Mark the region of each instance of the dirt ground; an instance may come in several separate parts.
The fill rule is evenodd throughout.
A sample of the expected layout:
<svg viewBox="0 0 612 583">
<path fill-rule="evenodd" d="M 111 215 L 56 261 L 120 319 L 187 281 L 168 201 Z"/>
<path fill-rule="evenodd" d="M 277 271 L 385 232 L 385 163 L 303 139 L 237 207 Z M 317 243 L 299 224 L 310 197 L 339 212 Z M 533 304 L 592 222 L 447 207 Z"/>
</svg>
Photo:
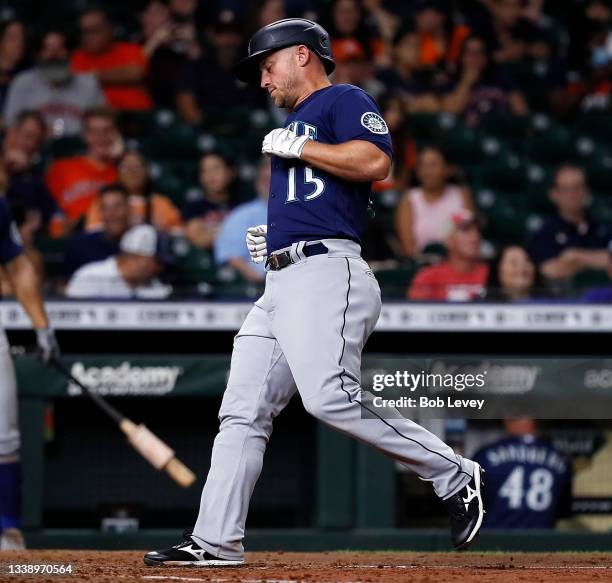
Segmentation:
<svg viewBox="0 0 612 583">
<path fill-rule="evenodd" d="M 157 568 L 145 566 L 142 561 L 143 551 L 117 551 L 113 552 L 48 550 L 33 550 L 25 552 L 4 552 L 0 554 L 0 582 L 49 583 L 80 583 L 96 581 L 101 583 L 146 582 L 277 583 L 376 583 L 380 582 L 441 583 L 469 583 L 473 581 L 499 583 L 522 581 L 532 583 L 546 583 L 612 582 L 612 553 L 561 553 L 557 554 L 515 553 L 426 553 L 397 552 L 247 553 L 247 565 L 235 568 Z M 73 565 L 72 576 L 30 575 L 9 575 L 9 565 L 34 564 Z"/>
</svg>

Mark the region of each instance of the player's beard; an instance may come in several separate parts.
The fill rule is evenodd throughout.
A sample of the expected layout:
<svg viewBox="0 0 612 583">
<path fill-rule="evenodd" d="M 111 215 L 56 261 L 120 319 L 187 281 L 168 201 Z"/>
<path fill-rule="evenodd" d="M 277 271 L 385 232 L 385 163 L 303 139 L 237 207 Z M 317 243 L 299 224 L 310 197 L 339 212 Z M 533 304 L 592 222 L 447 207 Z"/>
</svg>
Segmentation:
<svg viewBox="0 0 612 583">
<path fill-rule="evenodd" d="M 275 105 L 280 108 L 288 109 L 292 109 L 297 99 L 296 93 L 295 89 L 297 85 L 297 76 L 295 68 L 291 68 L 288 72 L 281 86 L 277 86 L 276 91 L 278 95 L 275 99 Z"/>
</svg>

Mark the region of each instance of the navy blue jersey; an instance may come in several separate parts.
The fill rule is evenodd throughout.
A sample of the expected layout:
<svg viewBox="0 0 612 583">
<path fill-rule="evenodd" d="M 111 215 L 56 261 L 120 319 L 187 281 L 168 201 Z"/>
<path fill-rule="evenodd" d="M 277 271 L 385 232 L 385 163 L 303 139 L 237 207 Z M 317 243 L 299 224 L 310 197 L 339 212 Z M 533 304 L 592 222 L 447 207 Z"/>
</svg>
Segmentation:
<svg viewBox="0 0 612 583">
<path fill-rule="evenodd" d="M 569 461 L 547 441 L 531 436 L 504 438 L 480 450 L 473 459 L 485 469 L 485 489 L 484 493 L 487 513 L 485 517 L 484 528 L 553 528 L 558 517 L 565 514 L 570 502 L 572 470 Z"/>
<path fill-rule="evenodd" d="M 0 264 L 4 265 L 10 262 L 23 252 L 23 247 L 21 237 L 14 221 L 6 198 L 0 196 Z"/>
<path fill-rule="evenodd" d="M 289 246 L 295 242 L 337 237 L 350 239 L 360 242 L 366 225 L 371 183 L 347 181 L 307 165 L 300 160 L 288 160 L 273 156 L 270 195 L 268 205 L 268 253 Z M 382 117 L 374 100 L 363 90 L 349 84 L 340 84 L 326 87 L 311 94 L 288 115 L 285 126 L 302 135 L 308 135 L 321 143 L 338 144 L 354 140 L 370 141 L 392 158 L 392 145 L 387 126 Z"/>
</svg>

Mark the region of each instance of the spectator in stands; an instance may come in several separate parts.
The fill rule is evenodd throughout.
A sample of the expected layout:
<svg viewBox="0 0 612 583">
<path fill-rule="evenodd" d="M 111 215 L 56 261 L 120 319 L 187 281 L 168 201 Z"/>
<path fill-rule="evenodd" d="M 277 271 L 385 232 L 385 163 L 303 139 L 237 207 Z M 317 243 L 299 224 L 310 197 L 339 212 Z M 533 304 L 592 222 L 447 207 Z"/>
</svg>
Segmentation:
<svg viewBox="0 0 612 583">
<path fill-rule="evenodd" d="M 115 182 L 117 178 L 116 162 L 123 150 L 123 143 L 112 112 L 98 107 L 85 112 L 83 119 L 84 131 L 84 138 L 87 148 L 85 155 L 75 156 L 56 160 L 51 164 L 47 176 L 47 185 L 57 203 L 68 219 L 67 231 L 71 230 L 79 219 L 86 213 L 95 198 L 101 186 Z"/>
<path fill-rule="evenodd" d="M 332 54 L 341 53 L 362 54 L 365 60 L 371 61 L 384 56 L 384 44 L 378 33 L 366 20 L 364 11 L 360 3 L 356 0 L 333 0 L 330 8 L 331 20 L 326 27 L 331 37 Z"/>
<path fill-rule="evenodd" d="M 124 153 L 118 164 L 118 182 L 129 192 L 130 225 L 145 223 L 151 224 L 159 231 L 168 233 L 174 231 L 181 231 L 182 221 L 180 212 L 167 196 L 154 192 L 146 161 L 137 150 L 129 150 Z M 87 213 L 86 226 L 88 230 L 99 228 L 101 223 L 100 208 L 100 199 L 93 202 Z"/>
<path fill-rule="evenodd" d="M 541 32 L 534 22 L 524 18 L 524 0 L 486 0 L 491 16 L 487 26 L 481 32 L 493 52 L 493 59 L 498 63 L 516 63 L 521 61 L 530 54 L 533 44 L 539 40 Z"/>
<path fill-rule="evenodd" d="M 16 20 L 8 20 L 0 25 L 0 108 L 3 109 L 6 96 L 10 84 L 16 75 L 27 67 L 26 44 L 26 32 L 24 24 L 20 21 Z"/>
<path fill-rule="evenodd" d="M 215 260 L 218 265 L 228 264 L 241 274 L 247 281 L 256 282 L 262 281 L 265 277 L 264 263 L 256 264 L 251 261 L 245 242 L 245 233 L 249 227 L 267 223 L 267 203 L 270 185 L 271 168 L 269 159 L 263 158 L 260 162 L 255 183 L 257 196 L 252 201 L 239 205 L 230 212 L 223 223 L 214 244 L 214 252 Z"/>
<path fill-rule="evenodd" d="M 481 295 L 484 291 L 488 275 L 488 265 L 480 260 L 480 252 L 481 236 L 477 218 L 472 211 L 463 209 L 452 216 L 448 226 L 449 232 L 444 241 L 448 252 L 448 258 L 440 264 L 427 267 L 418 272 L 412 282 L 408 292 L 408 298 L 412 300 L 445 301 L 470 301 Z"/>
<path fill-rule="evenodd" d="M 169 260 L 168 251 L 163 246 L 167 244 L 151 225 L 137 225 L 126 232 L 121 239 L 119 255 L 83 266 L 74 273 L 66 289 L 66 296 L 71 298 L 86 299 L 164 299 L 172 292 L 171 287 L 162 283 L 157 277 L 163 272 L 165 262 Z"/>
<path fill-rule="evenodd" d="M 30 261 L 37 275 L 39 281 L 44 281 L 44 262 L 43 257 L 34 244 L 34 240 L 36 233 L 41 229 L 41 223 L 40 214 L 27 208 L 24 204 L 19 201 L 11 201 L 11 211 L 21 239 L 25 254 Z M 14 296 L 14 285 L 3 268 L 0 272 L 0 288 L 2 296 Z M 6 180 L 6 176 L 0 167 L 0 189 Z"/>
<path fill-rule="evenodd" d="M 483 448 L 475 454 L 474 460 L 485 470 L 487 478 L 483 487 L 487 510 L 483 524 L 484 528 L 509 529 L 553 529 L 557 520 L 570 514 L 571 509 L 572 463 L 546 439 L 538 435 L 536 423 L 532 418 L 504 419 L 507 436 Z"/>
<path fill-rule="evenodd" d="M 461 46 L 470 33 L 470 29 L 462 24 L 453 24 L 448 0 L 418 0 L 415 7 L 415 29 L 420 41 L 419 61 L 422 66 L 437 67 L 442 69 L 455 68 L 458 63 L 461 53 Z"/>
<path fill-rule="evenodd" d="M 40 149 L 46 134 L 45 122 L 39 112 L 29 111 L 23 111 L 7 131 L 2 147 L 2 165 L 8 180 L 6 195 L 10 205 L 23 207 L 30 218 L 36 213 L 39 227 L 47 226 L 58 209 L 56 204 L 46 186 L 39 168 L 40 156 Z"/>
<path fill-rule="evenodd" d="M 565 93 L 565 109 L 571 112 L 577 109 L 588 112 L 594 111 L 609 112 L 611 103 L 612 91 L 612 39 L 609 39 L 610 31 L 610 24 L 592 24 L 588 39 L 587 50 L 582 68 L 581 75 L 573 75 Z"/>
<path fill-rule="evenodd" d="M 589 193 L 587 182 L 583 170 L 579 167 L 572 164 L 563 164 L 554 173 L 553 185 L 549 193 L 550 199 L 557 208 L 557 215 L 549 218 L 533 236 L 528 247 L 531 256 L 543 276 L 552 280 L 568 280 L 581 271 L 587 269 L 608 269 L 608 244 L 612 237 L 610 226 L 599 223 L 587 213 Z"/>
<path fill-rule="evenodd" d="M 188 124 L 196 126 L 206 122 L 207 116 L 214 112 L 217 116 L 232 109 L 246 109 L 265 105 L 264 98 L 258 89 L 238 83 L 235 78 L 234 67 L 241 56 L 241 49 L 243 40 L 241 30 L 235 21 L 224 22 L 220 20 L 214 25 L 210 39 L 212 43 L 212 54 L 206 54 L 199 59 L 188 63 L 178 81 L 176 103 L 180 115 Z"/>
<path fill-rule="evenodd" d="M 378 73 L 378 79 L 383 82 L 388 89 L 402 98 L 407 112 L 412 113 L 435 113 L 439 111 L 441 106 L 440 100 L 435 92 L 431 74 L 428 72 L 424 72 L 420 64 L 420 49 L 421 43 L 417 32 L 410 30 L 398 35 L 393 44 L 392 53 L 392 67 L 381 69 Z"/>
<path fill-rule="evenodd" d="M 444 151 L 438 147 L 428 145 L 418 154 L 416 173 L 420 186 L 412 188 L 402 196 L 396 211 L 396 228 L 405 257 L 413 257 L 421 253 L 428 245 L 442 241 L 445 235 L 448 223 L 455 214 L 464 210 L 475 210 L 468 188 L 453 183 L 455 169 L 450 163 Z"/>
<path fill-rule="evenodd" d="M 97 229 L 75 234 L 67 241 L 65 259 L 65 273 L 69 276 L 82 266 L 86 264 L 104 260 L 119 253 L 119 243 L 122 237 L 130 227 L 130 209 L 128 200 L 129 194 L 125 187 L 116 183 L 101 187 L 97 201 L 99 208 L 100 223 Z"/>
<path fill-rule="evenodd" d="M 81 39 L 81 48 L 75 51 L 71 60 L 71 68 L 78 73 L 94 73 L 102 87 L 109 106 L 119 110 L 151 110 L 152 102 L 145 85 L 148 65 L 146 56 L 139 44 L 118 41 L 114 39 L 113 28 L 105 12 L 98 8 L 89 8 L 82 13 L 79 20 Z"/>
<path fill-rule="evenodd" d="M 189 61 L 198 59 L 201 55 L 201 48 L 197 36 L 195 22 L 185 17 L 182 12 L 172 12 L 167 2 L 160 0 L 149 0 L 140 15 L 140 19 L 143 38 L 143 49 L 149 60 L 149 73 L 147 79 L 149 90 L 157 108 L 175 109 L 176 87 L 180 72 Z"/>
<path fill-rule="evenodd" d="M 490 301 L 518 302 L 528 300 L 542 294 L 542 283 L 539 278 L 537 270 L 524 248 L 518 245 L 510 245 L 501 249 L 494 260 L 490 265 L 487 284 L 486 299 Z"/>
<path fill-rule="evenodd" d="M 490 52 L 483 38 L 472 36 L 465 41 L 462 48 L 461 65 L 456 79 L 450 86 L 442 100 L 442 106 L 445 111 L 463 116 L 467 125 L 476 126 L 483 114 L 493 112 L 510 112 L 516 115 L 524 115 L 528 113 L 528 106 L 523 94 L 514 88 L 511 83 L 496 71 L 491 60 Z"/>
<path fill-rule="evenodd" d="M 105 105 L 105 100 L 96 77 L 91 74 L 74 74 L 70 69 L 66 34 L 58 30 L 49 30 L 42 35 L 38 49 L 36 66 L 17 75 L 10 85 L 4 109 L 4 119 L 6 124 L 10 125 L 14 123 L 20 113 L 26 110 L 36 110 L 42 114 L 47 124 L 49 135 L 55 138 L 70 135 L 80 134 L 82 129 L 81 121 L 82 115 L 88 108 Z"/>
<path fill-rule="evenodd" d="M 387 93 L 378 99 L 382 115 L 385 120 L 392 139 L 393 149 L 393 163 L 390 175 L 383 180 L 375 182 L 372 188 L 376 192 L 392 189 L 402 191 L 407 184 L 410 174 L 415 169 L 416 159 L 416 142 L 408 135 L 406 113 L 403 100 L 396 93 Z"/>
<path fill-rule="evenodd" d="M 217 152 L 211 152 L 203 155 L 199 163 L 199 181 L 202 188 L 202 197 L 187 204 L 183 210 L 183 215 L 186 235 L 193 245 L 202 249 L 211 249 L 224 219 L 233 205 L 233 187 L 237 177 L 237 172 L 233 162 L 227 157 Z"/>
</svg>

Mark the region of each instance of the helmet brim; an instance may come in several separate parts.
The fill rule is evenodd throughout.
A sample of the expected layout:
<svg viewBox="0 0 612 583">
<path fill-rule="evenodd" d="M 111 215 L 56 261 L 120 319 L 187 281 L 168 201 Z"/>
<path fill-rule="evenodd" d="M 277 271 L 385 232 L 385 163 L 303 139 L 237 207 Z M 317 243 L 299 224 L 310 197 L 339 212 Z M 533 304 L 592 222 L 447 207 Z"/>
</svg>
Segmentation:
<svg viewBox="0 0 612 583">
<path fill-rule="evenodd" d="M 238 80 L 242 81 L 249 84 L 259 84 L 261 78 L 260 63 L 266 56 L 274 52 L 295 44 L 291 43 L 284 46 L 280 46 L 259 51 L 241 60 L 235 67 L 235 74 Z M 328 76 L 335 70 L 335 64 L 333 60 L 319 56 L 314 50 L 313 52 L 322 62 Z"/>
</svg>

